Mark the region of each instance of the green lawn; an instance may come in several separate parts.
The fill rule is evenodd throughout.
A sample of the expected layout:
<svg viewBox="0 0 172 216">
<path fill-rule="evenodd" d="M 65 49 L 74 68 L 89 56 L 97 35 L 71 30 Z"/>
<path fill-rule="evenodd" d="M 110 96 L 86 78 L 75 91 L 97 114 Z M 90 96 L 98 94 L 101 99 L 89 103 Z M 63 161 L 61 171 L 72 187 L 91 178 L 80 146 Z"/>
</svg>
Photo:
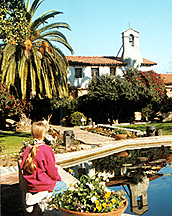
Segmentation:
<svg viewBox="0 0 172 216">
<path fill-rule="evenodd" d="M 146 127 L 149 126 L 156 126 L 157 131 L 158 129 L 162 129 L 162 135 L 172 135 L 172 123 L 154 123 L 152 124 L 140 124 L 136 125 L 138 124 L 130 125 L 122 126 L 120 127 L 130 128 L 143 131 L 146 131 Z"/>
<path fill-rule="evenodd" d="M 0 154 L 1 155 L 8 154 L 6 155 L 13 153 L 18 153 L 20 149 L 23 145 L 22 141 L 27 141 L 30 137 L 31 139 L 31 134 L 28 132 L 3 132 L 1 133 L 0 134 L 0 143 L 3 147 L 4 146 L 3 152 L 1 153 Z"/>
</svg>

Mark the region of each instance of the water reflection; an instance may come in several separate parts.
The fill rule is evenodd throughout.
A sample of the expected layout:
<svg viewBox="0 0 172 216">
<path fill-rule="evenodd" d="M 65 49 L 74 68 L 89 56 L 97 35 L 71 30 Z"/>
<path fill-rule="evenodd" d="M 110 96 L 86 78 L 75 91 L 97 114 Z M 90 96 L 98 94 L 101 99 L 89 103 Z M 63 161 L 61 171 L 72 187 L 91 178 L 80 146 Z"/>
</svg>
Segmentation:
<svg viewBox="0 0 172 216">
<path fill-rule="evenodd" d="M 172 153 L 169 147 L 160 146 L 162 147 L 156 148 L 142 149 L 125 151 L 103 158 L 97 159 L 92 162 L 92 166 L 95 170 L 95 172 L 100 172 L 112 177 L 110 177 L 110 181 L 105 184 L 108 186 L 122 186 L 126 192 L 130 200 L 130 211 L 138 215 L 142 215 L 148 211 L 148 192 L 149 182 L 154 180 L 163 176 L 160 170 L 172 161 Z"/>
</svg>

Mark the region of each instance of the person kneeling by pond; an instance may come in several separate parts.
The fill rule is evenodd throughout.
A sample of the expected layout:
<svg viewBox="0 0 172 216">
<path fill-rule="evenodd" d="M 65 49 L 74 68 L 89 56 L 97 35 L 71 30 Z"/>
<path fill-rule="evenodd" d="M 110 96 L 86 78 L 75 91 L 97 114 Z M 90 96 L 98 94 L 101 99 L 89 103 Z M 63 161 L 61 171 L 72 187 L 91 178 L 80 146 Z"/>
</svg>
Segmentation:
<svg viewBox="0 0 172 216">
<path fill-rule="evenodd" d="M 54 196 L 59 193 L 63 193 L 67 188 L 67 187 L 66 183 L 62 181 L 61 176 L 59 175 L 57 166 L 55 164 L 55 158 L 54 153 L 51 147 L 45 144 L 43 140 L 46 136 L 46 130 L 47 128 L 45 124 L 41 121 L 33 123 L 33 124 L 31 128 L 31 134 L 34 139 L 34 143 L 28 146 L 25 150 L 23 154 L 22 161 L 20 166 L 23 171 L 23 176 L 26 181 L 26 187 L 28 191 L 29 192 L 33 194 L 43 191 L 47 191 L 51 194 L 48 195 Z"/>
</svg>

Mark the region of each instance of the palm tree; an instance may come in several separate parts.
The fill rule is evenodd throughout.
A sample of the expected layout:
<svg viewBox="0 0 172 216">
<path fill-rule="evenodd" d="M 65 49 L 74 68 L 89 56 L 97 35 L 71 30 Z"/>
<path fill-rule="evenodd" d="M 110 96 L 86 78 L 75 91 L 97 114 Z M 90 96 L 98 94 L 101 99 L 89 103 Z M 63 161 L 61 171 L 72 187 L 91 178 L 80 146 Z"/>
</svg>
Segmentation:
<svg viewBox="0 0 172 216">
<path fill-rule="evenodd" d="M 34 0 L 29 8 L 30 0 L 25 4 L 24 0 L 19 0 L 20 6 L 13 7 L 13 13 L 10 13 L 10 17 L 5 14 L 3 8 L 0 11 L 0 38 L 2 42 L 1 46 L 0 61 L 0 69 L 2 82 L 6 83 L 7 87 L 13 86 L 16 90 L 21 98 L 32 97 L 36 95 L 42 97 L 46 96 L 51 99 L 53 95 L 62 96 L 67 94 L 67 71 L 68 63 L 66 58 L 62 51 L 54 45 L 57 42 L 61 43 L 69 49 L 73 54 L 73 51 L 66 38 L 59 30 L 61 28 L 70 29 L 68 23 L 58 22 L 47 24 L 47 20 L 63 13 L 52 9 L 41 16 L 34 20 L 32 20 L 39 6 L 45 0 Z M 3 25 L 6 21 L 12 25 Z M 8 4 L 2 3 L 4 7 Z"/>
</svg>

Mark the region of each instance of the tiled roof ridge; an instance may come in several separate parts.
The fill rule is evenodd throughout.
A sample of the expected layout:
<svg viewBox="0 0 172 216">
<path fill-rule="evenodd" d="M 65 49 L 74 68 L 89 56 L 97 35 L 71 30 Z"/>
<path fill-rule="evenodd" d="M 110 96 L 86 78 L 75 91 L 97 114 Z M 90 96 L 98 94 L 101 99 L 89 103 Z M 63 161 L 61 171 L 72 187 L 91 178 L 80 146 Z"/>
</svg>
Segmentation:
<svg viewBox="0 0 172 216">
<path fill-rule="evenodd" d="M 122 61 L 121 57 L 117 56 L 110 55 L 104 56 L 76 56 L 72 55 L 74 56 L 66 56 L 67 60 L 72 64 L 76 63 L 85 64 L 94 64 L 92 63 L 99 65 L 109 65 L 115 64 L 125 65 L 127 64 L 123 61 Z M 142 66 L 146 66 L 157 65 L 157 63 L 143 58 L 143 62 L 141 64 Z"/>
</svg>

